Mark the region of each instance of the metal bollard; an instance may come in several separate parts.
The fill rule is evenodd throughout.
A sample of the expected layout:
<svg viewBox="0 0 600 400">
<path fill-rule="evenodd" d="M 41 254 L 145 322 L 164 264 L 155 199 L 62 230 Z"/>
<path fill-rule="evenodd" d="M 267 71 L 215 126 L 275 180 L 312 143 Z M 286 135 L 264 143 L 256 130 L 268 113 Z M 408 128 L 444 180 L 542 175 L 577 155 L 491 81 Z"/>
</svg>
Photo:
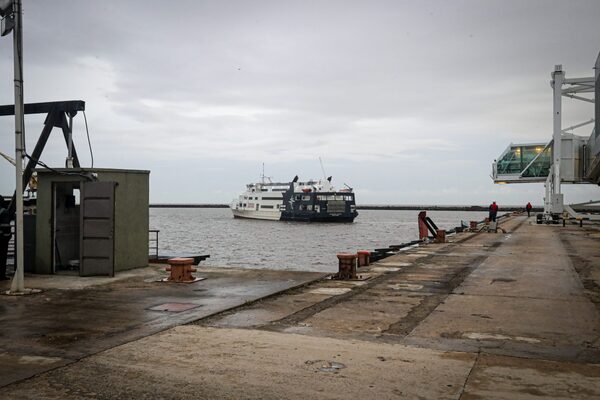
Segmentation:
<svg viewBox="0 0 600 400">
<path fill-rule="evenodd" d="M 419 238 L 421 240 L 426 240 L 428 237 L 428 230 L 426 222 L 426 211 L 422 211 L 418 213 L 418 218 Z"/>
<path fill-rule="evenodd" d="M 438 229 L 436 232 L 436 243 L 445 243 L 446 241 L 446 230 Z"/>
<path fill-rule="evenodd" d="M 337 275 L 337 279 L 346 280 L 353 279 L 357 278 L 356 272 L 357 254 L 345 253 L 338 253 L 337 257 L 339 261 L 339 270 Z"/>
<path fill-rule="evenodd" d="M 368 266 L 370 263 L 370 251 L 361 250 L 357 252 L 358 262 L 358 267 Z"/>
<path fill-rule="evenodd" d="M 167 261 L 170 266 L 170 275 L 167 281 L 178 282 L 193 282 L 197 279 L 191 273 L 196 271 L 193 267 L 194 258 L 172 258 Z"/>
</svg>

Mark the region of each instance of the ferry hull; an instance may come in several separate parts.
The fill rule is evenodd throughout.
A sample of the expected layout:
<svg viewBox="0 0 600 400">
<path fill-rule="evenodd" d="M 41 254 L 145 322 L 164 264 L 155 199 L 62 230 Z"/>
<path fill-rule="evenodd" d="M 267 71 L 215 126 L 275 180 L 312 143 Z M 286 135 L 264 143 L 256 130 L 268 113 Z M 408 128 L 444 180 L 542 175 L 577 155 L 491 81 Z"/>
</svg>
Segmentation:
<svg viewBox="0 0 600 400">
<path fill-rule="evenodd" d="M 270 220 L 279 221 L 281 218 L 281 213 L 279 212 L 258 211 L 252 210 L 246 210 L 232 209 L 232 211 L 234 218 L 253 219 L 266 220 Z"/>
<path fill-rule="evenodd" d="M 282 215 L 281 220 L 284 221 L 289 221 L 312 222 L 322 222 L 345 223 L 352 223 L 358 214 L 354 215 L 329 216 L 320 216 L 316 215 L 312 216 L 299 216 L 295 215 L 289 216 Z"/>
<path fill-rule="evenodd" d="M 232 211 L 234 218 L 247 219 L 269 220 L 276 221 L 286 221 L 309 222 L 322 222 L 345 223 L 352 223 L 355 218 L 358 214 L 344 215 L 335 216 L 327 215 L 287 215 L 280 213 L 255 211 L 251 210 L 240 210 L 232 209 Z"/>
</svg>

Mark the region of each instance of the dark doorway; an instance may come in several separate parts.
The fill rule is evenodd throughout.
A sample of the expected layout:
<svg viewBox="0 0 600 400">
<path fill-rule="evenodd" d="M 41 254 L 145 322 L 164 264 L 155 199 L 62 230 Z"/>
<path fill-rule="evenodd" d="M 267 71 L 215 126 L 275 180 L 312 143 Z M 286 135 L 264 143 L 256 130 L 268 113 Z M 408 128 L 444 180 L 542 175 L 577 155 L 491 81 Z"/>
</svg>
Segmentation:
<svg viewBox="0 0 600 400">
<path fill-rule="evenodd" d="M 80 182 L 55 182 L 53 185 L 53 227 L 52 231 L 53 255 L 53 273 L 75 274 L 79 275 L 80 251 L 80 207 L 79 198 Z"/>
</svg>

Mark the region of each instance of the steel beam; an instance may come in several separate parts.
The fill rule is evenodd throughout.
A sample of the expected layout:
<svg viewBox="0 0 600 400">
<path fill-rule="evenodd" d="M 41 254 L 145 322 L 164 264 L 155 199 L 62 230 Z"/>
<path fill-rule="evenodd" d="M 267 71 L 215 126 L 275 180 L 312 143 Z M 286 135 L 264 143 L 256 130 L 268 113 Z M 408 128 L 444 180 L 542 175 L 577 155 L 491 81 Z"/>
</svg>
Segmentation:
<svg viewBox="0 0 600 400">
<path fill-rule="evenodd" d="M 72 140 L 71 134 L 70 133 L 70 129 L 67 121 L 63 113 L 63 117 L 61 123 L 61 127 L 66 144 L 68 149 L 70 150 L 74 168 L 80 168 L 80 164 L 75 146 Z"/>
<path fill-rule="evenodd" d="M 52 111 L 59 111 L 76 114 L 79 111 L 85 111 L 85 102 L 81 100 L 71 100 L 69 101 L 46 102 L 38 103 L 29 103 L 24 105 L 24 114 L 40 114 L 49 113 Z M 2 105 L 0 108 L 0 116 L 7 116 L 14 115 L 15 110 L 14 105 Z"/>
</svg>

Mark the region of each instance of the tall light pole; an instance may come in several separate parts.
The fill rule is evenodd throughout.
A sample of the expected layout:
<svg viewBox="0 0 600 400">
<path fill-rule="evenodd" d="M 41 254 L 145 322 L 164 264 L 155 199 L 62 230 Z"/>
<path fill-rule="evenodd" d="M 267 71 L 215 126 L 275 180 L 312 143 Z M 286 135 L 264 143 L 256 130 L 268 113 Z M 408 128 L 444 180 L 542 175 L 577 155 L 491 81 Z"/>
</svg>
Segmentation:
<svg viewBox="0 0 600 400">
<path fill-rule="evenodd" d="M 10 293 L 19 293 L 24 292 L 24 260 L 23 197 L 23 182 L 24 120 L 23 82 L 22 53 L 22 19 L 21 0 L 13 0 L 13 17 L 14 21 L 13 36 L 14 58 L 14 86 L 15 108 L 15 145 L 16 177 L 16 216 L 15 223 L 16 229 L 15 246 L 15 273 L 11 285 Z"/>
<path fill-rule="evenodd" d="M 0 0 L 0 15 L 5 18 L 2 21 L 2 36 L 7 35 L 12 29 L 13 35 L 14 67 L 15 125 L 15 155 L 16 189 L 15 248 L 15 273 L 11 285 L 10 294 L 22 294 L 31 292 L 24 288 L 24 242 L 23 219 L 23 181 L 24 139 L 24 111 L 23 88 L 22 47 L 22 17 L 21 0 Z"/>
</svg>

